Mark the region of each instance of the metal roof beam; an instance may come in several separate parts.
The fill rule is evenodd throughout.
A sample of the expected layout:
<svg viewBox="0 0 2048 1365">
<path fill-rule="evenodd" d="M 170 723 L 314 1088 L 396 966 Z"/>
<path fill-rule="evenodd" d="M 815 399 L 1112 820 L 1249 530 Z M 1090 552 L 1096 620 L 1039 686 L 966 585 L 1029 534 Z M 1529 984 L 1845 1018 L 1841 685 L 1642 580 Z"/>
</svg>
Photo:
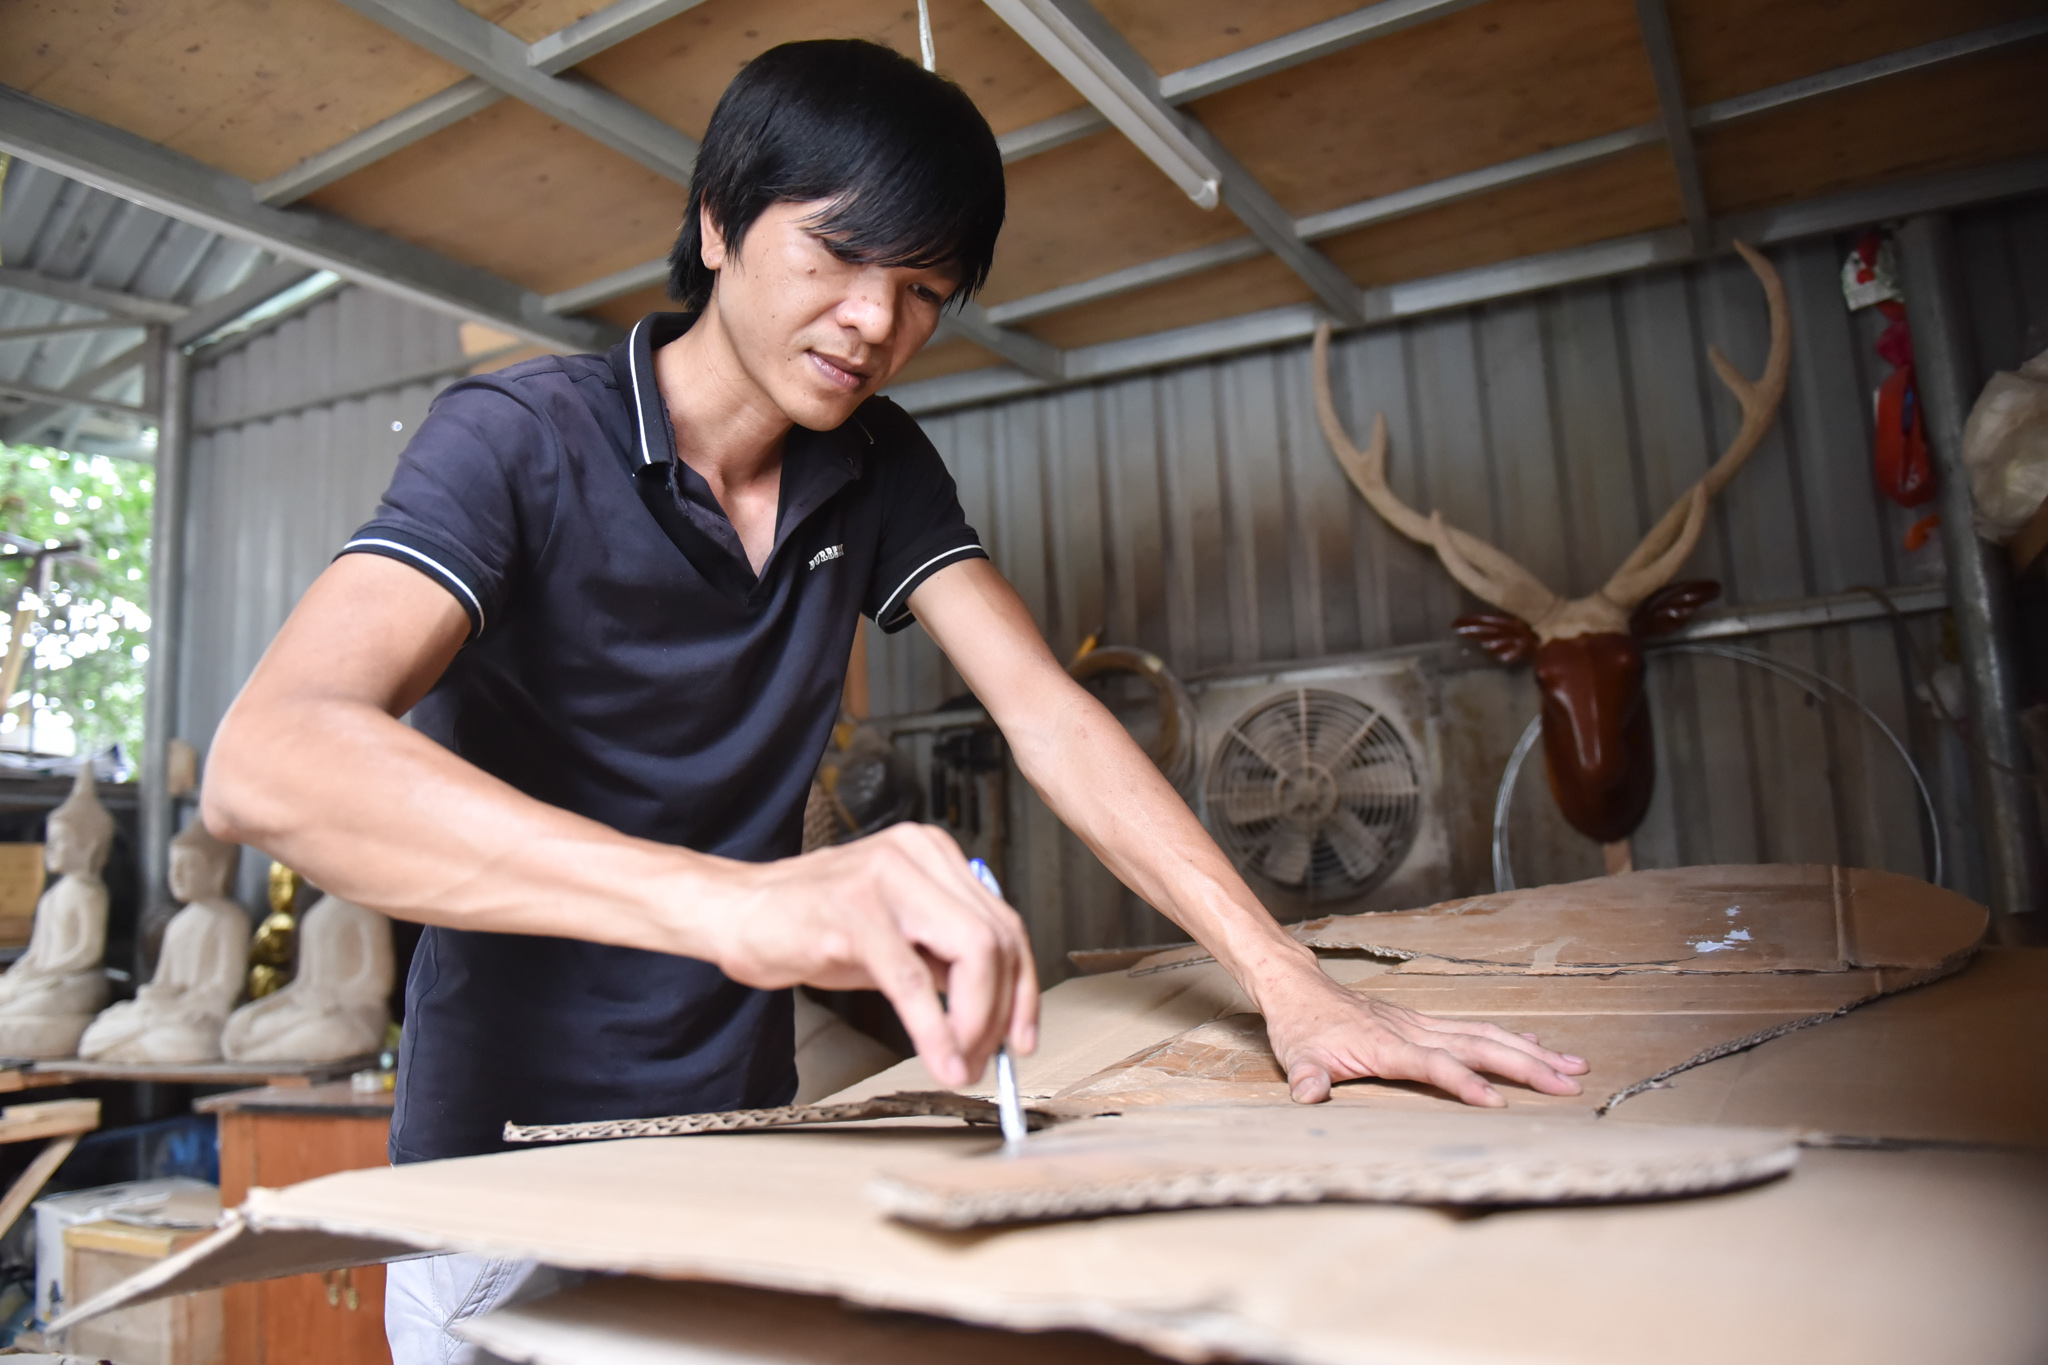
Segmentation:
<svg viewBox="0 0 2048 1365">
<path fill-rule="evenodd" d="M 47 323 L 38 325 L 0 329 L 0 342 L 33 339 L 56 335 L 90 331 L 105 331 L 131 329 L 145 325 L 133 319 L 108 319 L 87 321 Z"/>
<path fill-rule="evenodd" d="M 103 399 L 82 397 L 65 392 L 10 380 L 0 380 L 0 393 L 44 403 L 83 407 L 90 409 L 152 419 L 157 415 L 153 409 Z"/>
<path fill-rule="evenodd" d="M 1296 234 L 1292 217 L 1206 129 L 1162 99 L 1157 78 L 1130 44 L 1085 0 L 983 0 L 993 10 L 1198 203 L 1211 206 L 1220 199 L 1267 249 L 1287 263 L 1336 317 L 1351 324 L 1364 320 L 1359 291 L 1341 269 Z"/>
<path fill-rule="evenodd" d="M 1691 122 L 1676 46 L 1664 0 L 1635 0 L 1638 21 L 1658 100 L 1663 138 L 1678 181 L 1681 205 L 1695 250 L 1706 250 L 1712 241 L 1712 224 L 1691 132 Z"/>
<path fill-rule="evenodd" d="M 116 317 L 142 322 L 171 322 L 183 317 L 188 310 L 186 305 L 99 287 L 82 281 L 60 279 L 21 267 L 0 266 L 0 287 L 15 289 L 72 304 L 99 309 Z M 0 149 L 10 149 L 7 126 L 0 123 Z M 0 92 L 15 93 L 1 85 Z M 6 108 L 4 98 L 0 98 L 0 108 Z M 29 161 L 38 159 L 24 154 Z"/>
<path fill-rule="evenodd" d="M 1740 96 L 1719 101 L 1691 111 L 1690 121 L 1694 128 L 1710 127 L 1914 70 L 2048 36 L 2048 14 L 1970 32 L 1870 60 L 1833 69 Z"/>
<path fill-rule="evenodd" d="M 225 294 L 195 306 L 189 314 L 171 327 L 169 340 L 172 345 L 188 346 L 205 337 L 219 327 L 238 318 L 304 281 L 316 272 L 307 266 L 292 261 L 273 261 L 261 267 L 243 284 Z"/>
<path fill-rule="evenodd" d="M 1468 8 L 1481 0 L 1386 0 L 1158 79 L 1160 95 L 1171 104 L 1180 105 L 1340 51 L 1369 39 L 1381 37 Z"/>
<path fill-rule="evenodd" d="M 1035 379 L 1054 382 L 1064 378 L 1066 373 L 1062 352 L 1037 338 L 996 325 L 979 305 L 969 302 L 956 312 L 942 315 L 938 337 L 958 336 L 969 340 L 996 354 Z"/>
<path fill-rule="evenodd" d="M 617 0 L 613 4 L 535 42 L 527 50 L 527 63 L 537 70 L 552 75 L 568 69 L 675 16 L 696 7 L 704 0 Z"/>
<path fill-rule="evenodd" d="M 1728 250 L 1736 238 L 1760 246 L 1853 229 L 1869 223 L 2048 190 L 2048 155 L 1940 175 L 1735 215 L 1716 224 L 1714 250 Z M 1685 228 L 1671 228 L 1373 290 L 1367 295 L 1374 325 L 1698 259 Z M 1066 384 L 1107 379 L 1309 338 L 1322 318 L 1313 305 L 1295 305 L 1063 352 Z M 1051 390 L 1059 386 L 1005 366 L 896 386 L 889 395 L 913 413 L 930 412 Z"/>
<path fill-rule="evenodd" d="M 453 0 L 342 0 L 352 8 L 418 46 L 457 65 L 496 88 L 678 184 L 688 185 L 698 147 L 692 138 L 613 93 L 576 74 L 549 75 L 529 64 L 527 44 Z"/>
<path fill-rule="evenodd" d="M 279 175 L 256 184 L 254 193 L 259 202 L 276 207 L 284 206 L 493 105 L 505 96 L 502 90 L 472 76 L 295 165 Z"/>
<path fill-rule="evenodd" d="M 1072 284 L 998 304 L 986 305 L 988 319 L 999 325 L 1009 325 L 1150 286 L 1171 281 L 1266 254 L 1266 247 L 1255 237 L 1243 237 L 1162 258 Z"/>
<path fill-rule="evenodd" d="M 662 256 L 582 285 L 543 297 L 540 304 L 551 313 L 572 314 L 608 301 L 658 285 L 666 284 L 670 271 L 668 259 Z"/>
<path fill-rule="evenodd" d="M 540 307 L 540 296 L 496 275 L 346 220 L 305 208 L 280 210 L 256 202 L 252 183 L 148 141 L 0 85 L 0 148 L 85 183 L 202 227 L 263 246 L 274 253 L 445 313 L 491 322 L 515 334 L 553 346 L 594 349 L 610 343 L 617 330 L 596 321 L 556 317 Z M 0 269 L 0 284 L 13 284 L 15 275 L 32 273 Z M 94 306 L 127 307 L 125 295 Z M 189 311 L 181 307 L 161 320 L 172 321 Z"/>
</svg>

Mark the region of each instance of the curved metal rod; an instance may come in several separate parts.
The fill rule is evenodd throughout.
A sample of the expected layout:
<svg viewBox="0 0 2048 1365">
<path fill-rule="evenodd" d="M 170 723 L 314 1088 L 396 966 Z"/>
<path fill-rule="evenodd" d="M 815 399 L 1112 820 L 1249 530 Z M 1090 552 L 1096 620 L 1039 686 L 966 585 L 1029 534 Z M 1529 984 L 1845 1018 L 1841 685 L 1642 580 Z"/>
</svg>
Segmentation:
<svg viewBox="0 0 2048 1365">
<path fill-rule="evenodd" d="M 1781 677 L 1823 703 L 1830 699 L 1812 685 L 1817 684 L 1850 703 L 1883 734 L 1904 763 L 1919 795 L 1933 843 L 1933 884 L 1945 886 L 1945 852 L 1937 810 L 1920 768 L 1895 732 L 1862 700 L 1835 681 L 1803 665 L 1737 646 L 1707 643 L 1676 643 L 1657 647 L 1651 654 L 1686 653 L 1716 656 L 1750 664 Z M 1496 891 L 1514 890 L 1508 832 L 1508 817 L 1514 789 L 1521 769 L 1541 730 L 1541 716 L 1531 721 L 1511 755 L 1496 798 L 1492 850 Z"/>
</svg>

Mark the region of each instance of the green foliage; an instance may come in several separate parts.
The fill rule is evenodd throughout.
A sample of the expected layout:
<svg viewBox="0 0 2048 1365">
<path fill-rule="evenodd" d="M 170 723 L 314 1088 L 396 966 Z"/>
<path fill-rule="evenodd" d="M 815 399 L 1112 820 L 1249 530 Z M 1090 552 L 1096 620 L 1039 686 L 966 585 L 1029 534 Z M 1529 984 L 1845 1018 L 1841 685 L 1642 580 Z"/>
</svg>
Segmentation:
<svg viewBox="0 0 2048 1365">
<path fill-rule="evenodd" d="M 145 662 L 147 657 L 152 471 L 148 466 L 106 457 L 0 443 L 0 530 L 42 545 L 78 541 L 80 552 L 51 560 L 50 589 L 29 631 L 34 662 L 24 668 L 0 726 L 11 747 L 22 747 L 15 733 L 24 719 L 30 690 L 34 693 L 36 746 L 38 750 L 92 752 L 119 741 L 135 756 L 141 741 Z M 31 554 L 0 552 L 0 647 L 12 641 L 7 609 L 33 568 Z"/>
</svg>

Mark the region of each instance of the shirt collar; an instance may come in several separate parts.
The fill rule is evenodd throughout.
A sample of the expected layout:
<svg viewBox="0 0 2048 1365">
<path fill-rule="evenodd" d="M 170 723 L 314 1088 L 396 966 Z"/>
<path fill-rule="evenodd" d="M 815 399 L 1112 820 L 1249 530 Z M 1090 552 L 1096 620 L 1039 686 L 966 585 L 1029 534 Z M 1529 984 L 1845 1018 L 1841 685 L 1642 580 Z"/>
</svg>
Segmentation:
<svg viewBox="0 0 2048 1365">
<path fill-rule="evenodd" d="M 765 583 L 791 534 L 813 513 L 849 483 L 861 478 L 874 440 L 858 412 L 836 430 L 821 432 L 794 426 L 785 439 L 775 543 L 758 582 L 746 562 L 743 547 L 704 479 L 677 457 L 674 434 L 655 376 L 654 352 L 686 332 L 698 316 L 693 313 L 653 313 L 642 318 L 608 356 L 616 377 L 629 399 L 637 443 L 623 460 L 647 495 L 656 484 L 682 515 L 679 520 L 662 509 L 660 520 L 681 549 L 709 576 L 744 597 Z"/>
</svg>

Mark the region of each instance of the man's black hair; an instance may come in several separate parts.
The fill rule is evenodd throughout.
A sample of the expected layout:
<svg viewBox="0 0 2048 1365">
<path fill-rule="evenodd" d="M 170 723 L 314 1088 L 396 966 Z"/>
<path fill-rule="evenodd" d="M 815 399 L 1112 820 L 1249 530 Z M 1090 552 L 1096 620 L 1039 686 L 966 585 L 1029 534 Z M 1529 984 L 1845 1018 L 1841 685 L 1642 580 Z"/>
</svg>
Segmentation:
<svg viewBox="0 0 2048 1365">
<path fill-rule="evenodd" d="M 1000 153 L 984 118 L 961 88 L 880 44 L 860 40 L 815 40 L 778 45 L 750 61 L 726 89 L 713 114 L 695 166 L 687 213 L 670 257 L 670 296 L 692 311 L 708 304 L 716 274 L 702 263 L 700 209 L 704 208 L 732 251 L 767 207 L 783 201 L 829 201 L 812 227 L 846 259 L 891 266 L 957 268 L 962 281 L 952 299 L 965 301 L 985 282 L 1005 212 L 1005 185 Z"/>
</svg>

